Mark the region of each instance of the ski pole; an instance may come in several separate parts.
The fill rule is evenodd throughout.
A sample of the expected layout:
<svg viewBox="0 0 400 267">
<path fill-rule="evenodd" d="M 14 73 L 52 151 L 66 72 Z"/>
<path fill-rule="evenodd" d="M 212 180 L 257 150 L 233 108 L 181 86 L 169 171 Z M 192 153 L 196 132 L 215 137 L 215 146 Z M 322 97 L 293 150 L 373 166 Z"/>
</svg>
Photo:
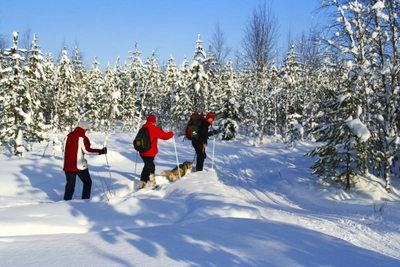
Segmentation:
<svg viewBox="0 0 400 267">
<path fill-rule="evenodd" d="M 135 165 L 135 169 L 134 173 L 136 174 L 137 167 L 138 155 L 139 154 L 137 151 L 136 156 Z"/>
<path fill-rule="evenodd" d="M 215 144 L 216 140 L 214 135 L 213 139 L 213 143 L 212 158 L 212 169 L 214 169 L 214 166 L 213 168 L 214 164 L 214 158 Z"/>
<path fill-rule="evenodd" d="M 108 159 L 107 154 L 103 154 L 105 155 L 107 165 L 110 178 L 110 189 L 109 187 L 110 193 L 112 192 L 115 196 L 115 191 L 112 184 L 112 178 L 111 174 L 110 167 Z M 108 131 L 106 131 L 106 136 L 105 140 L 103 144 L 103 148 L 106 147 L 107 147 L 108 137 Z"/>
<path fill-rule="evenodd" d="M 181 178 L 179 166 L 179 163 L 177 151 L 175 139 L 175 135 L 173 138 L 173 139 L 175 151 L 176 156 L 177 166 L 178 171 L 179 179 Z"/>
<path fill-rule="evenodd" d="M 105 154 L 106 161 L 108 169 L 110 180 L 110 189 L 109 187 L 110 193 L 112 192 L 115 196 L 115 191 L 113 187 L 112 180 L 111 172 L 110 170 L 110 166 L 108 160 L 107 154 Z"/>
</svg>

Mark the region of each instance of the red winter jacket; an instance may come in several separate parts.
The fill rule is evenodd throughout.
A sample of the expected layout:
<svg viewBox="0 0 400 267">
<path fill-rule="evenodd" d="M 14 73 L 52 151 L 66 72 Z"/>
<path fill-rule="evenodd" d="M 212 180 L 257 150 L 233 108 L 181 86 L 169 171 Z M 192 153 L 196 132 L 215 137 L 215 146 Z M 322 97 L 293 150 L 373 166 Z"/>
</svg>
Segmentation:
<svg viewBox="0 0 400 267">
<path fill-rule="evenodd" d="M 69 172 L 76 172 L 87 169 L 87 162 L 84 158 L 84 154 L 100 154 L 101 149 L 95 149 L 91 148 L 90 142 L 85 133 L 86 131 L 80 127 L 76 127 L 74 131 L 68 134 L 64 142 L 64 166 L 63 170 Z"/>
<path fill-rule="evenodd" d="M 165 132 L 153 123 L 151 122 L 147 122 L 141 127 L 144 128 L 148 128 L 151 144 L 151 148 L 147 151 L 143 152 L 139 152 L 140 156 L 150 157 L 154 157 L 157 155 L 158 151 L 158 139 L 167 140 L 173 137 L 174 135 L 175 134 L 171 131 L 169 132 Z"/>
</svg>

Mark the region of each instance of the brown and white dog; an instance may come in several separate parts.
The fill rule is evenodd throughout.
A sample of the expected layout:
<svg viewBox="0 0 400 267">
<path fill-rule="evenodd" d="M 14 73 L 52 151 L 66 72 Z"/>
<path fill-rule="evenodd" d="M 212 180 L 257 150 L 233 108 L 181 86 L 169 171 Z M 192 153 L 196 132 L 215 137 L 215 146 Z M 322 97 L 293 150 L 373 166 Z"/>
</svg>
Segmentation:
<svg viewBox="0 0 400 267">
<path fill-rule="evenodd" d="M 193 164 L 193 162 L 185 161 L 184 163 L 179 165 L 179 169 L 180 175 L 181 177 L 185 175 L 191 171 Z M 170 172 L 166 172 L 164 171 L 160 173 L 160 175 L 164 175 L 168 177 L 170 181 L 174 181 L 178 179 L 179 178 L 178 167 L 176 167 Z"/>
</svg>

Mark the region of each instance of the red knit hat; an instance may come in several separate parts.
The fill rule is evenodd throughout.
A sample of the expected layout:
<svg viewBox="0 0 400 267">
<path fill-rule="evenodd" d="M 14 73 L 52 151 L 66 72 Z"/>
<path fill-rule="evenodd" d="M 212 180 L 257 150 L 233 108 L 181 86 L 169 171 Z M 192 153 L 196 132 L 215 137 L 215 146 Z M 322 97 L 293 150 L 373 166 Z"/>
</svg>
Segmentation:
<svg viewBox="0 0 400 267">
<path fill-rule="evenodd" d="M 213 112 L 209 112 L 206 116 L 206 119 L 212 118 L 214 121 L 215 117 L 215 114 Z"/>
<path fill-rule="evenodd" d="M 149 115 L 147 118 L 147 122 L 156 123 L 156 119 L 155 115 Z"/>
</svg>

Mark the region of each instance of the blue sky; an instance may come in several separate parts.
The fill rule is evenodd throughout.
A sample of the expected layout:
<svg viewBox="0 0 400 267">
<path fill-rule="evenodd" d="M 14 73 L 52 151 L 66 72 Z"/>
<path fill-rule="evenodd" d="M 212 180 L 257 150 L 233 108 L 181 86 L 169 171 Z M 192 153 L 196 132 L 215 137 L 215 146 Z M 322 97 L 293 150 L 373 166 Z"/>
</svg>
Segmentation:
<svg viewBox="0 0 400 267">
<path fill-rule="evenodd" d="M 227 39 L 227 44 L 232 50 L 241 49 L 244 28 L 250 17 L 253 9 L 257 6 L 259 0 L 140 0 L 40 0 L 36 1 L 28 0 L 0 0 L 0 32 L 7 41 L 11 42 L 13 29 L 19 31 L 21 35 L 29 29 L 32 35 L 36 33 L 42 52 L 51 52 L 54 57 L 58 56 L 65 43 L 69 53 L 77 42 L 83 55 L 85 64 L 90 67 L 96 55 L 103 69 L 109 61 L 113 66 L 119 55 L 122 63 L 128 59 L 129 51 L 133 49 L 136 41 L 144 61 L 154 50 L 161 64 L 166 62 L 171 54 L 175 59 L 175 63 L 179 65 L 185 56 L 191 61 L 199 33 L 204 42 L 203 47 L 207 50 L 215 27 L 218 23 Z M 311 25 L 316 24 L 318 20 L 315 16 L 314 12 L 320 5 L 321 0 L 276 0 L 271 4 L 278 19 L 280 39 L 282 45 L 287 43 L 287 36 L 290 28 L 292 36 L 298 36 L 303 30 L 307 31 Z"/>
</svg>

